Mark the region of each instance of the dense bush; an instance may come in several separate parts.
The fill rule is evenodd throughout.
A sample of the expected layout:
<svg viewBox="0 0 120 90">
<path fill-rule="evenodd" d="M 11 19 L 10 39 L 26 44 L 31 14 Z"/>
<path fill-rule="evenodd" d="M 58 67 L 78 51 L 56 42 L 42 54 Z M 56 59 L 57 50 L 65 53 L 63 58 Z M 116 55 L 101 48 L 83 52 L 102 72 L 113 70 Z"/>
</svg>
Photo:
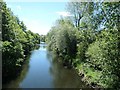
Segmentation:
<svg viewBox="0 0 120 90">
<path fill-rule="evenodd" d="M 49 50 L 51 50 L 59 56 L 63 58 L 63 62 L 65 62 L 71 64 L 71 60 L 72 60 L 71 58 L 75 57 L 76 53 L 76 48 L 77 50 L 76 45 L 77 44 L 76 40 L 75 31 L 77 30 L 74 30 L 73 26 L 69 25 L 72 23 L 70 21 L 66 19 L 67 20 L 60 19 L 62 20 L 58 20 L 57 23 L 57 25 L 53 27 L 49 33 L 47 35 L 47 41 Z"/>
<path fill-rule="evenodd" d="M 101 84 L 105 83 L 104 84 L 103 86 L 108 87 L 114 87 L 112 86 L 117 87 L 115 86 L 120 87 L 119 85 L 120 85 L 119 79 L 120 75 L 117 73 L 120 72 L 120 63 L 118 47 L 118 34 L 117 29 L 113 29 L 111 30 L 103 30 L 101 33 L 101 34 L 96 42 L 90 45 L 87 52 L 86 53 L 87 57 L 88 56 L 87 62 L 88 60 L 89 65 L 93 67 L 93 68 L 102 72 L 102 74 L 101 78 L 103 78 L 98 82 L 101 82 Z M 104 37 L 105 38 L 100 38 L 100 37 Z"/>
</svg>

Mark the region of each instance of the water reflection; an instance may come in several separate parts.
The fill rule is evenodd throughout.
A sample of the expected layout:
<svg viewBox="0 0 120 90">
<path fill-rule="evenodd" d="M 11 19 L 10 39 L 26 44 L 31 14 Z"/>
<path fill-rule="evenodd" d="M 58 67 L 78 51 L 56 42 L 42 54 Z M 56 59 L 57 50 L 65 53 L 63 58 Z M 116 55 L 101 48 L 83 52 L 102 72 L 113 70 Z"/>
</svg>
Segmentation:
<svg viewBox="0 0 120 90">
<path fill-rule="evenodd" d="M 80 78 L 74 69 L 65 69 L 62 64 L 63 63 L 56 61 L 60 58 L 56 57 L 54 59 L 56 60 L 52 60 L 52 61 L 51 65 L 50 70 L 49 70 L 53 77 L 53 80 L 54 88 L 85 88 L 86 87 L 85 82 L 84 84 L 81 80 L 81 76 Z M 49 53 L 48 56 L 49 58 Z"/>
<path fill-rule="evenodd" d="M 54 57 L 51 52 L 47 51 L 46 48 L 46 44 L 41 42 L 40 47 L 38 50 L 34 50 L 31 55 L 30 59 L 29 61 L 31 62 L 27 62 L 24 66 L 23 70 L 18 78 L 10 83 L 7 87 L 14 88 L 18 88 L 16 87 L 23 88 L 77 88 L 81 87 L 79 88 L 85 87 L 85 85 L 81 80 L 81 79 L 73 69 L 65 69 L 61 63 L 56 61 L 58 60 L 58 57 Z"/>
<path fill-rule="evenodd" d="M 20 87 L 23 88 L 48 88 L 53 87 L 52 82 L 52 77 L 49 72 L 50 63 L 49 62 L 47 59 L 48 59 L 46 55 L 47 55 L 46 52 L 47 52 L 45 48 L 45 44 L 43 45 L 44 44 L 40 44 L 40 48 L 37 50 L 33 51 L 32 55 L 31 56 L 29 66 L 30 64 L 29 70 L 26 76 L 26 78 L 24 78 L 24 80 L 20 83 Z"/>
</svg>

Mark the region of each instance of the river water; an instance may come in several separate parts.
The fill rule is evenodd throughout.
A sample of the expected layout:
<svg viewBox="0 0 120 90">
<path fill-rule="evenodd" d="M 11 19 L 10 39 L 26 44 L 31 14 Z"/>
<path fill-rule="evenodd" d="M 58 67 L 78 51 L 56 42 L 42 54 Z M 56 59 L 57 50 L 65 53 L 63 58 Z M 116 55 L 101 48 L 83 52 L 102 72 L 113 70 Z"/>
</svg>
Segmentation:
<svg viewBox="0 0 120 90">
<path fill-rule="evenodd" d="M 12 81 L 7 85 L 4 87 L 9 88 L 84 88 L 86 87 L 85 83 L 81 81 L 81 76 L 80 78 L 74 69 L 68 69 L 64 68 L 60 62 L 57 62 L 57 57 L 56 60 L 53 62 L 52 58 L 53 60 L 53 55 L 51 55 L 51 53 L 47 51 L 45 46 L 46 46 L 43 42 L 41 45 L 40 43 L 40 48 L 37 50 L 32 51 L 30 58 L 27 63 L 23 66 L 23 69 L 20 75 L 20 76 L 16 77 L 18 78 Z"/>
</svg>

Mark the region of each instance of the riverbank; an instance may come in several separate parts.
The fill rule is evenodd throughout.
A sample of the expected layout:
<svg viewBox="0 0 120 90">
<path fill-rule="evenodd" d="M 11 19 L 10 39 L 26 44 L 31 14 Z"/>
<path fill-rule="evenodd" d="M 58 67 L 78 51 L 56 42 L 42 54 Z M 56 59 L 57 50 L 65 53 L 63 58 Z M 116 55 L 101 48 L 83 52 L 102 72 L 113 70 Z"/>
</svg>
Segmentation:
<svg viewBox="0 0 120 90">
<path fill-rule="evenodd" d="M 27 64 L 29 63 L 30 53 L 29 54 L 25 56 L 24 61 L 24 63 L 23 61 L 20 67 L 19 68 L 19 72 L 17 69 L 16 73 L 17 74 L 13 76 L 15 77 L 9 77 L 11 76 L 7 77 L 10 79 L 8 81 L 8 79 L 5 81 L 5 79 L 1 80 L 4 81 L 6 82 L 3 83 L 2 84 L 2 88 L 6 88 L 9 84 L 10 83 L 13 81 L 14 81 L 19 77 L 23 77 L 25 75 L 25 71 L 28 71 L 24 69 L 26 68 L 24 67 L 29 66 Z M 10 88 L 14 87 L 13 85 L 12 87 L 8 87 Z M 16 82 L 16 84 L 17 84 L 17 83 Z M 15 84 L 15 86 L 16 86 L 16 85 Z"/>
<path fill-rule="evenodd" d="M 6 77 L 3 77 L 2 80 L 2 84 L 5 85 L 9 84 L 10 82 L 14 80 L 18 77 L 20 76 L 21 72 L 22 72 L 25 65 L 25 64 L 29 62 L 29 59 L 32 51 L 39 48 L 39 46 L 35 45 L 33 49 L 30 49 L 32 50 L 26 53 L 28 54 L 24 55 L 23 59 L 22 57 L 20 61 L 19 59 L 19 63 L 15 65 L 13 69 L 12 68 L 11 73 L 6 73 Z M 5 72 L 3 67 L 2 73 L 3 72 Z M 4 61 L 4 58 L 3 59 Z M 13 57 L 13 59 L 14 59 L 14 58 Z M 11 58 L 11 60 L 12 60 L 12 59 Z M 8 67 L 8 69 L 9 69 L 9 68 Z"/>
<path fill-rule="evenodd" d="M 66 66 L 65 64 L 65 67 L 63 63 L 64 68 L 71 69 L 75 69 L 77 73 L 79 76 L 80 78 L 81 76 L 81 81 L 82 81 L 90 88 L 104 88 L 100 85 L 99 84 L 98 82 L 97 84 L 98 79 L 97 81 L 98 77 L 100 77 L 101 73 L 97 71 L 92 70 L 94 69 L 88 68 L 88 67 L 81 64 L 80 64 L 76 67 L 71 66 L 70 68 L 70 66 Z M 85 67 L 86 67 L 86 68 L 85 69 Z"/>
<path fill-rule="evenodd" d="M 64 64 L 63 60 L 64 61 L 63 59 L 65 58 L 61 57 L 55 53 L 51 51 L 53 53 L 53 57 L 54 59 L 52 60 L 56 61 L 56 58 L 58 63 L 62 63 L 63 67 L 67 69 L 75 69 L 77 73 L 81 79 L 86 85 L 87 86 L 90 88 L 104 88 L 100 85 L 101 84 L 97 82 L 101 75 L 101 72 L 96 71 L 98 70 L 95 71 L 95 70 L 91 68 L 86 65 L 85 66 L 83 62 L 82 64 L 82 62 L 76 65 L 76 67 L 71 65 L 70 67 L 70 64 Z"/>
<path fill-rule="evenodd" d="M 52 55 L 53 59 L 54 57 L 53 62 L 57 61 L 56 62 L 61 64 L 65 69 L 70 69 L 68 70 L 74 69 L 78 75 L 81 79 L 81 81 L 85 83 L 88 89 L 89 88 L 100 88 L 102 87 L 98 85 L 89 78 L 92 77 L 96 76 L 97 78 L 97 73 L 91 71 L 89 68 L 88 70 L 90 71 L 88 73 L 89 73 L 89 74 L 88 74 L 84 73 L 88 71 L 83 70 L 85 69 L 82 68 L 84 68 L 82 64 L 80 64 L 75 67 L 71 65 L 70 67 L 70 64 L 66 65 L 68 64 L 64 64 L 63 60 L 64 59 L 55 53 L 51 51 L 53 54 Z M 90 72 L 91 72 L 92 75 L 94 75 L 94 76 L 91 76 L 90 77 Z M 57 60 L 56 61 L 56 59 L 57 59 Z M 95 74 L 93 74 L 92 73 L 93 73 Z M 74 78 L 74 77 L 73 76 L 73 78 Z"/>
<path fill-rule="evenodd" d="M 98 76 L 99 78 L 101 74 L 99 73 L 101 72 L 94 71 L 90 68 L 83 68 L 85 67 L 81 64 L 74 68 L 74 70 L 75 68 L 77 72 L 80 77 L 82 77 L 82 81 L 86 83 L 86 85 L 92 88 L 104 88 L 100 85 L 98 84 L 100 83 L 97 83 Z M 86 67 L 87 67 L 87 66 L 86 65 Z"/>
<path fill-rule="evenodd" d="M 41 45 L 39 49 L 35 50 L 33 50 L 28 61 L 24 64 L 23 69 L 19 76 L 14 80 L 13 80 L 6 86 L 3 87 L 8 88 L 39 88 L 88 88 L 88 87 L 82 80 L 81 82 L 81 77 L 79 76 L 74 68 L 69 69 L 64 67 L 62 64 L 61 59 L 59 63 L 58 60 L 59 62 L 58 58 L 59 59 L 58 57 L 53 57 L 53 54 L 46 50 L 46 45 L 42 44 L 39 45 Z"/>
<path fill-rule="evenodd" d="M 12 78 L 11 79 L 10 81 L 4 84 L 2 84 L 2 88 L 4 89 L 9 88 L 18 88 L 19 87 L 19 83 L 17 83 L 24 79 L 24 75 L 25 76 L 27 72 L 29 67 L 28 63 L 30 62 L 29 57 L 30 59 L 30 53 L 26 58 L 26 59 L 22 65 L 21 70 L 20 70 L 18 75 L 16 77 Z M 19 77 L 19 78 L 18 79 L 18 77 Z"/>
</svg>

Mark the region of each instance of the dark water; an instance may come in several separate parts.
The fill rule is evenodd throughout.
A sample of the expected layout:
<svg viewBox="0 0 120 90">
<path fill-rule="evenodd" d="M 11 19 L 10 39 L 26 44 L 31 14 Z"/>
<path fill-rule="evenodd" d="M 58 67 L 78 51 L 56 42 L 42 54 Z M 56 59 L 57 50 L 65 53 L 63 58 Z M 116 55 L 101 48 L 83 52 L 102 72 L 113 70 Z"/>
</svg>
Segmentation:
<svg viewBox="0 0 120 90">
<path fill-rule="evenodd" d="M 61 63 L 57 62 L 56 63 L 57 59 L 56 57 L 56 61 L 53 62 L 53 58 L 51 54 L 47 51 L 45 47 L 46 46 L 43 42 L 41 45 L 40 43 L 40 48 L 38 50 L 34 50 L 31 55 L 30 58 L 29 62 L 27 62 L 24 66 L 22 71 L 20 75 L 17 79 L 12 81 L 7 85 L 4 87 L 11 88 L 84 88 L 86 87 L 85 82 L 84 84 L 81 80 L 81 76 L 80 78 L 74 69 L 67 69 L 62 66 Z"/>
</svg>

